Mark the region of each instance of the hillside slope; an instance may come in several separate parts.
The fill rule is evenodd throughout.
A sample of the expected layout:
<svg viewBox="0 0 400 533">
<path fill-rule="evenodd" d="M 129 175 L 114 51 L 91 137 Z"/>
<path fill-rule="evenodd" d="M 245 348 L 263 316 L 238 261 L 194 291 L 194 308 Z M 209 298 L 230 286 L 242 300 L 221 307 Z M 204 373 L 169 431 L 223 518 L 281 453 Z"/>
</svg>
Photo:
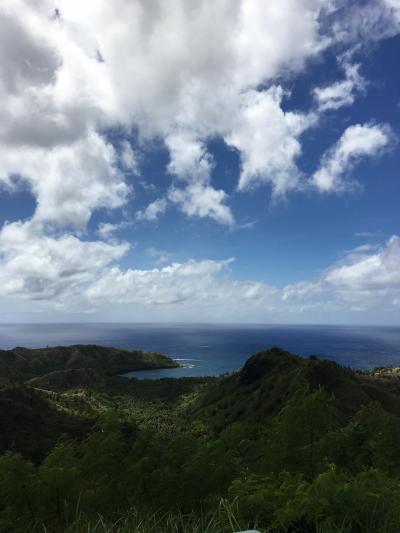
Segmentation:
<svg viewBox="0 0 400 533">
<path fill-rule="evenodd" d="M 48 347 L 37 349 L 32 349 L 17 347 L 11 350 L 0 350 L 0 377 L 19 381 L 23 381 L 55 371 L 61 370 L 89 368 L 99 373 L 109 375 L 121 374 L 130 371 L 163 368 L 175 368 L 179 366 L 173 359 L 159 353 L 136 350 L 128 350 L 92 345 L 73 345 L 69 346 Z"/>
<path fill-rule="evenodd" d="M 53 447 L 62 435 L 79 439 L 85 436 L 93 424 L 84 418 L 56 409 L 44 396 L 30 388 L 22 385 L 11 385 L 0 389 L 0 451 L 11 451 L 18 452 L 36 461 L 41 460 Z"/>
</svg>

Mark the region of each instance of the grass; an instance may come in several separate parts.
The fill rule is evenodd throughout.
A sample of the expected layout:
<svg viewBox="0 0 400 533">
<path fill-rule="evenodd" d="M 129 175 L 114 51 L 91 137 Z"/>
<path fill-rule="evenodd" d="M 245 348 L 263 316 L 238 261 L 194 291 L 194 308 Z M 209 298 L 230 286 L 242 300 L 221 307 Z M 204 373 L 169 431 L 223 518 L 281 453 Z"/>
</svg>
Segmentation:
<svg viewBox="0 0 400 533">
<path fill-rule="evenodd" d="M 143 517 L 133 508 L 122 515 L 111 520 L 99 515 L 94 517 L 81 514 L 77 516 L 75 521 L 63 529 L 63 533 L 233 533 L 250 529 L 256 529 L 256 525 L 245 523 L 237 519 L 234 506 L 225 500 L 221 500 L 216 511 L 209 513 L 193 513 L 186 515 L 179 512 L 175 513 L 167 512 L 168 513 L 159 512 Z M 32 528 L 30 533 L 60 533 L 60 528 L 56 526 L 52 527 L 41 524 L 37 524 Z"/>
</svg>

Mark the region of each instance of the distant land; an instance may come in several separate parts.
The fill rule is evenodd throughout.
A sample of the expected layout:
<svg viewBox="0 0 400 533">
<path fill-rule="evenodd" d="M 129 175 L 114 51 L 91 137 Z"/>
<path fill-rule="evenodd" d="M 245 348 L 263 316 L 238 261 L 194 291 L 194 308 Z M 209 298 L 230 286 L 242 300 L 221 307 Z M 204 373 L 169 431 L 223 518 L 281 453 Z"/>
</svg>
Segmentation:
<svg viewBox="0 0 400 533">
<path fill-rule="evenodd" d="M 166 368 L 175 368 L 180 365 L 168 356 L 153 352 L 145 352 L 141 350 L 129 350 L 93 345 L 72 345 L 32 349 L 21 347 L 16 347 L 10 350 L 0 350 L 0 378 L 23 380 L 45 375 L 51 372 L 60 371 L 86 369 L 91 369 L 96 372 L 112 375 L 125 373 L 130 371 Z"/>
</svg>

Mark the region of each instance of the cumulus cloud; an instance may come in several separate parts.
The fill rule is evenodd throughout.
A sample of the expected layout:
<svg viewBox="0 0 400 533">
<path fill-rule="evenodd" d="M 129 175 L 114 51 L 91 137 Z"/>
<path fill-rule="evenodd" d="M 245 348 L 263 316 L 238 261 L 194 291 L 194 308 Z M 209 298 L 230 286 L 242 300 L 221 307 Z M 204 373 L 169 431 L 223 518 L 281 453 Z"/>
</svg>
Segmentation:
<svg viewBox="0 0 400 533">
<path fill-rule="evenodd" d="M 353 314 L 372 309 L 376 311 L 400 308 L 400 276 L 398 267 L 400 260 L 400 238 L 394 235 L 384 245 L 357 247 L 321 273 L 319 277 L 286 285 L 282 288 L 262 282 L 235 279 L 231 270 L 232 259 L 175 262 L 151 269 L 135 269 L 111 265 L 128 251 L 127 243 L 84 242 L 70 235 L 44 236 L 42 229 L 31 223 L 15 223 L 5 226 L 0 235 L 0 296 L 5 297 L 22 297 L 26 300 L 40 301 L 49 300 L 52 308 L 100 313 L 105 309 L 118 315 L 118 308 L 131 316 L 148 318 L 178 316 L 200 320 L 205 317 L 222 320 L 258 321 L 308 317 L 314 312 L 319 321 L 333 311 Z M 160 263 L 167 263 L 171 260 L 168 252 L 149 247 L 146 253 Z"/>
<path fill-rule="evenodd" d="M 115 208 L 123 205 L 130 190 L 118 166 L 117 155 L 112 145 L 107 143 L 100 135 L 91 131 L 87 136 L 69 145 L 61 145 L 49 150 L 40 147 L 9 148 L 0 153 L 0 183 L 3 179 L 10 187 L 15 176 L 25 181 L 36 198 L 37 208 L 34 217 L 36 221 L 49 222 L 59 226 L 69 225 L 79 228 L 85 227 L 94 209 L 102 207 Z"/>
<path fill-rule="evenodd" d="M 64 25 L 71 35 L 75 34 L 97 44 L 105 63 L 115 91 L 121 118 L 136 121 L 144 133 L 149 135 L 173 132 L 172 125 L 198 132 L 203 136 L 220 127 L 220 120 L 229 119 L 232 102 L 243 89 L 257 86 L 265 80 L 274 78 L 284 69 L 299 69 L 307 58 L 319 52 L 326 43 L 326 37 L 319 34 L 319 18 L 326 4 L 321 0 L 281 0 L 277 2 L 260 3 L 256 0 L 236 0 L 232 2 L 203 0 L 202 2 L 175 0 L 168 4 L 158 1 L 148 3 L 120 0 L 115 5 L 103 0 L 83 4 L 77 0 L 62 0 L 58 2 Z"/>
<path fill-rule="evenodd" d="M 170 161 L 168 165 L 168 171 L 182 180 L 190 182 L 197 181 L 204 183 L 208 182 L 214 163 L 212 157 L 207 151 L 205 144 L 187 134 L 180 133 L 180 134 L 175 133 L 168 136 L 165 141 L 170 153 Z"/>
<path fill-rule="evenodd" d="M 106 139 L 107 128 L 118 128 L 123 136 L 136 128 L 142 143 L 149 138 L 163 138 L 170 152 L 169 172 L 180 182 L 171 188 L 167 199 L 156 200 L 137 216 L 144 219 L 155 219 L 166 210 L 167 202 L 177 205 L 187 216 L 208 217 L 225 224 L 232 224 L 233 216 L 226 204 L 226 193 L 213 187 L 211 177 L 212 161 L 204 146 L 209 137 L 232 131 L 232 119 L 242 92 L 279 73 L 281 68 L 296 69 L 322 46 L 318 30 L 318 17 L 324 3 L 320 0 L 288 0 L 263 7 L 253 0 L 186 2 L 175 0 L 170 5 L 160 1 L 148 2 L 119 0 L 112 5 L 104 0 L 98 2 L 58 1 L 56 14 L 53 0 L 5 0 L 0 7 L 0 95 L 2 102 L 0 113 L 0 181 L 11 190 L 16 180 L 25 183 L 36 199 L 37 208 L 31 220 L 4 225 L 1 235 L 3 291 L 45 296 L 58 294 L 86 280 L 124 253 L 125 244 L 83 241 L 76 231 L 83 232 L 94 211 L 100 208 L 114 209 L 124 206 L 130 191 L 124 175 L 139 172 L 135 148 L 125 139 L 115 147 Z M 108 239 L 116 228 L 106 224 L 99 227 L 100 237 Z M 293 46 L 293 31 L 298 38 Z"/>
<path fill-rule="evenodd" d="M 0 111 L 0 118 L 3 126 L 0 131 L 0 141 L 8 146 L 38 146 L 50 148 L 57 145 L 73 142 L 87 134 L 88 129 L 95 129 L 105 127 L 110 124 L 114 100 L 113 93 L 104 64 L 96 60 L 94 49 L 88 49 L 81 40 L 71 38 L 61 22 L 53 18 L 54 2 L 48 1 L 34 3 L 21 0 L 5 0 L 0 7 L 0 30 L 2 55 L 0 65 L 0 93 L 3 104 Z"/>
<path fill-rule="evenodd" d="M 169 172 L 188 184 L 183 187 L 174 185 L 169 189 L 168 198 L 171 203 L 177 205 L 182 212 L 187 216 L 200 218 L 209 217 L 222 224 L 230 225 L 234 224 L 234 217 L 230 209 L 225 203 L 229 197 L 224 191 L 215 189 L 211 184 L 211 179 L 210 175 L 214 165 L 213 159 L 208 152 L 204 143 L 192 138 L 186 134 L 172 134 L 165 139 L 170 152 L 170 161 L 168 167 Z"/>
<path fill-rule="evenodd" d="M 192 260 L 185 263 L 173 263 L 164 267 L 147 270 L 137 270 L 129 269 L 124 271 L 117 267 L 111 268 L 97 281 L 87 289 L 86 294 L 91 304 L 106 302 L 140 304 L 151 307 L 165 306 L 169 309 L 196 308 L 199 318 L 210 309 L 221 311 L 226 310 L 230 317 L 234 308 L 237 318 L 246 320 L 248 316 L 261 318 L 277 312 L 281 317 L 286 314 L 299 316 L 303 313 L 311 310 L 327 312 L 341 310 L 345 312 L 365 310 L 371 308 L 375 309 L 396 308 L 400 299 L 400 273 L 398 267 L 400 260 L 400 238 L 394 235 L 382 246 L 359 247 L 346 254 L 341 261 L 326 269 L 318 278 L 290 284 L 280 289 L 272 285 L 250 280 L 239 281 L 232 278 L 229 265 L 232 261 Z"/>
<path fill-rule="evenodd" d="M 223 275 L 232 259 L 222 261 L 205 260 L 201 261 L 190 260 L 185 263 L 173 263 L 167 266 L 150 270 L 137 270 L 129 269 L 125 272 L 117 267 L 109 269 L 103 277 L 87 289 L 86 294 L 91 301 L 109 300 L 113 291 L 112 300 L 121 303 L 139 303 L 145 306 L 151 306 L 172 305 L 188 307 L 202 306 L 209 307 L 215 306 L 219 307 L 231 304 L 242 306 L 264 301 L 268 295 L 277 291 L 273 288 L 269 288 L 264 284 L 249 281 L 241 282 L 224 279 Z"/>
<path fill-rule="evenodd" d="M 336 266 L 328 270 L 325 276 L 325 282 L 330 286 L 345 293 L 347 292 L 352 295 L 357 294 L 364 296 L 383 292 L 385 296 L 392 297 L 400 291 L 400 238 L 397 236 L 392 236 L 385 245 L 375 251 L 375 247 L 367 246 L 359 247 L 346 257 L 342 264 Z"/>
<path fill-rule="evenodd" d="M 203 143 L 211 136 L 233 134 L 235 126 L 232 122 L 244 92 L 277 74 L 282 68 L 295 69 L 322 47 L 317 20 L 324 4 L 319 0 L 286 1 L 263 6 L 254 0 L 185 2 L 174 0 L 172 4 L 119 0 L 115 5 L 105 1 L 81 3 L 75 0 L 57 1 L 58 17 L 54 16 L 54 3 L 50 0 L 33 3 L 26 0 L 5 0 L 0 11 L 1 56 L 0 67 L 0 94 L 3 103 L 0 113 L 0 177 L 9 183 L 12 176 L 20 176 L 26 180 L 37 200 L 36 219 L 63 225 L 84 226 L 97 207 L 119 207 L 126 201 L 127 192 L 123 174 L 116 166 L 138 174 L 137 156 L 126 139 L 119 148 L 119 160 L 114 148 L 106 141 L 102 132 L 108 127 L 138 128 L 141 138 L 161 137 L 170 151 L 169 172 L 179 179 L 202 183 L 171 193 L 172 200 L 187 215 L 210 217 L 222 223 L 230 222 L 234 217 L 225 204 L 227 198 L 223 191 L 215 190 L 211 182 L 212 163 Z"/>
<path fill-rule="evenodd" d="M 231 132 L 226 138 L 226 142 L 240 151 L 242 162 L 242 169 L 239 182 L 239 190 L 245 190 L 264 183 L 271 184 L 274 196 L 284 195 L 288 190 L 296 188 L 298 185 L 300 174 L 295 162 L 296 158 L 301 154 L 300 136 L 303 131 L 315 123 L 316 118 L 313 114 L 307 115 L 290 112 L 284 112 L 281 107 L 283 92 L 282 88 L 278 86 L 262 92 L 256 91 L 249 91 L 243 96 L 236 123 Z"/>
<path fill-rule="evenodd" d="M 105 267 L 122 256 L 129 248 L 128 243 L 112 244 L 101 242 L 83 241 L 72 235 L 64 234 L 57 236 L 45 235 L 43 229 L 40 224 L 31 222 L 23 223 L 16 222 L 4 225 L 0 233 L 0 294 L 6 294 L 19 295 L 26 299 L 56 299 L 62 295 L 70 297 L 76 289 L 87 283 L 92 282 L 96 275 L 101 274 Z"/>
<path fill-rule="evenodd" d="M 296 162 L 301 153 L 301 134 L 317 123 L 315 114 L 283 109 L 285 79 L 302 69 L 308 60 L 339 41 L 356 42 L 368 35 L 387 35 L 394 32 L 394 21 L 386 32 L 368 1 L 371 18 L 358 17 L 355 7 L 349 20 L 341 16 L 340 1 L 310 0 L 201 0 L 142 1 L 128 0 L 86 2 L 71 0 L 2 0 L 0 14 L 0 182 L 11 191 L 16 181 L 24 183 L 34 196 L 37 205 L 32 220 L 4 224 L 0 234 L 2 292 L 36 298 L 70 297 L 72 291 L 98 278 L 87 290 L 88 300 L 99 300 L 101 289 L 107 294 L 106 279 L 131 294 L 129 285 L 159 283 L 160 301 L 173 302 L 194 294 L 192 289 L 171 284 L 175 291 L 171 298 L 158 280 L 184 280 L 211 296 L 215 290 L 220 302 L 231 291 L 228 301 L 279 302 L 276 289 L 254 282 L 220 281 L 227 264 L 218 262 L 190 262 L 149 272 L 108 267 L 128 250 L 125 243 L 84 240 L 86 227 L 96 209 L 118 209 L 125 205 L 132 189 L 127 183 L 127 175 L 139 174 L 138 152 L 150 140 L 162 140 L 169 153 L 168 172 L 173 183 L 168 183 L 166 197 L 157 199 L 136 215 L 139 220 L 156 220 L 172 204 L 189 217 L 209 218 L 230 228 L 235 222 L 226 192 L 213 184 L 214 161 L 206 146 L 211 139 L 219 138 L 237 150 L 242 161 L 238 187 L 241 192 L 267 183 L 276 198 L 298 187 L 302 178 Z M 380 152 L 388 143 L 389 133 L 381 126 L 351 126 L 324 158 L 312 180 L 320 191 L 344 189 L 346 173 L 359 158 Z M 342 84 L 319 93 L 320 109 L 345 103 Z M 398 14 L 396 0 L 378 0 L 382 22 Z M 357 69 L 345 73 L 354 95 L 360 82 Z M 108 240 L 117 228 L 108 223 L 98 227 L 100 237 Z M 204 279 L 204 287 L 194 278 Z"/>
<path fill-rule="evenodd" d="M 79 224 L 85 224 L 94 208 L 121 206 L 125 197 L 122 171 L 117 175 L 114 162 L 116 158 L 104 137 L 107 128 L 118 127 L 123 134 L 136 129 L 142 142 L 150 138 L 163 138 L 170 153 L 169 172 L 180 180 L 200 183 L 199 187 L 211 203 L 209 210 L 193 196 L 193 186 L 182 185 L 176 203 L 188 216 L 209 217 L 223 223 L 233 219 L 223 191 L 214 189 L 211 176 L 214 163 L 206 148 L 207 139 L 219 136 L 239 151 L 243 163 L 238 188 L 244 190 L 265 183 L 270 184 L 275 197 L 297 187 L 299 176 L 295 161 L 301 152 L 300 134 L 315 123 L 315 117 L 281 110 L 282 89 L 278 85 L 271 87 L 273 81 L 301 69 L 307 61 L 337 40 L 344 23 L 341 16 L 330 33 L 323 17 L 335 15 L 335 3 L 318 0 L 284 0 L 265 2 L 254 0 L 218 0 L 155 2 L 117 0 L 116 4 L 103 0 L 83 3 L 77 0 L 41 0 L 35 3 L 28 0 L 4 0 L 0 12 L 0 94 L 3 104 L 0 111 L 0 154 L 10 151 L 11 161 L 0 161 L 3 178 L 12 174 L 25 176 L 38 199 L 38 217 L 42 220 L 56 218 L 55 201 L 60 207 L 60 223 L 70 223 L 74 216 L 70 205 L 64 209 L 52 189 L 65 187 L 64 172 L 55 171 L 58 162 L 62 171 L 65 149 L 78 152 L 75 168 L 68 164 L 67 179 L 80 192 L 83 208 L 76 218 Z M 125 139 L 119 149 L 119 165 L 133 173 L 139 172 L 135 150 Z M 319 93 L 323 107 L 342 100 L 343 86 Z M 104 168 L 96 169 L 93 160 L 84 170 L 86 155 L 80 151 L 97 150 L 95 157 L 107 162 Z M 35 168 L 40 160 L 40 187 L 36 176 L 31 177 L 23 162 L 33 160 Z M 348 67 L 346 82 L 358 85 L 357 69 Z M 396 8 L 394 0 L 388 0 L 380 7 L 390 13 Z M 109 195 L 103 188 L 108 174 L 112 191 Z M 67 205 L 71 203 L 69 190 L 63 196 Z M 87 173 L 90 177 L 88 188 L 85 179 Z M 51 155 L 43 158 L 45 148 Z M 53 16 L 56 4 L 59 16 Z M 50 191 L 45 192 L 47 179 Z M 183 202 L 180 197 L 193 198 Z"/>
<path fill-rule="evenodd" d="M 400 237 L 392 236 L 386 243 L 380 246 L 364 246 L 358 247 L 345 255 L 343 259 L 325 270 L 318 280 L 304 281 L 286 286 L 283 290 L 283 297 L 286 302 L 302 302 L 307 305 L 314 305 L 319 304 L 321 308 L 348 311 L 365 311 L 369 309 L 376 311 L 399 308 L 400 298 L 400 272 L 398 266 L 400 262 Z"/>
<path fill-rule="evenodd" d="M 209 217 L 220 223 L 230 226 L 235 222 L 231 212 L 230 208 L 224 204 L 228 197 L 226 193 L 222 190 L 217 190 L 200 182 L 198 183 L 194 182 L 182 189 L 174 187 L 170 188 L 168 197 L 171 202 L 179 206 L 180 210 L 188 216 L 201 218 L 204 217 Z"/>
<path fill-rule="evenodd" d="M 251 118 L 261 110 L 260 100 L 268 101 L 270 94 L 255 88 L 282 73 L 298 70 L 308 58 L 320 52 L 328 43 L 326 37 L 320 34 L 320 16 L 326 9 L 323 0 L 287 0 L 263 4 L 255 0 L 184 2 L 176 0 L 168 4 L 158 1 L 148 4 L 136 1 L 119 0 L 117 5 L 102 1 L 83 4 L 75 0 L 57 2 L 61 13 L 60 26 L 66 37 L 85 50 L 91 69 L 97 69 L 97 80 L 102 79 L 111 92 L 110 104 L 106 108 L 100 105 L 98 113 L 103 119 L 138 127 L 142 138 L 161 137 L 170 151 L 169 172 L 180 179 L 200 181 L 205 194 L 212 199 L 212 207 L 183 209 L 187 215 L 211 217 L 224 223 L 233 216 L 224 205 L 226 198 L 222 191 L 214 191 L 211 179 L 212 162 L 204 143 L 209 137 L 220 136 L 243 151 L 243 170 L 241 182 L 262 179 L 273 184 L 274 190 L 285 191 L 290 166 L 299 151 L 295 138 L 299 128 L 291 123 L 290 113 L 286 118 L 286 127 L 279 118 L 279 101 L 275 98 L 275 121 L 265 121 L 256 121 Z M 279 161 L 261 164 L 257 160 L 261 151 L 268 154 L 278 149 L 283 140 L 290 153 L 283 159 L 284 169 L 279 173 Z M 252 150 L 243 138 L 251 127 L 259 129 L 253 136 L 268 138 Z M 92 65 L 95 49 L 100 51 L 103 63 Z M 193 188 L 182 186 L 181 196 L 192 196 Z M 224 216 L 215 215 L 216 211 L 225 212 Z M 288 181 L 287 189 L 294 185 Z M 269 134 L 275 127 L 278 132 Z"/>
<path fill-rule="evenodd" d="M 125 272 L 117 267 L 112 268 L 99 280 L 87 290 L 88 298 L 95 300 L 100 299 L 110 300 L 110 289 L 114 292 L 113 299 L 119 302 L 139 303 L 143 305 L 150 305 L 173 304 L 185 302 L 195 299 L 206 297 L 203 292 L 204 285 L 213 284 L 213 278 L 224 266 L 224 262 L 210 261 L 190 261 L 182 264 L 176 263 L 160 268 L 149 270 L 137 270 L 129 269 Z M 201 294 L 198 293 L 201 286 Z"/>
<path fill-rule="evenodd" d="M 315 173 L 312 178 L 314 184 L 317 189 L 322 192 L 339 192 L 350 188 L 355 183 L 350 180 L 346 179 L 346 175 L 354 166 L 359 160 L 365 157 L 373 157 L 378 155 L 389 145 L 391 137 L 390 129 L 384 125 L 364 125 L 356 124 L 348 127 L 342 135 L 338 142 L 323 155 L 321 162 L 320 167 Z"/>
</svg>

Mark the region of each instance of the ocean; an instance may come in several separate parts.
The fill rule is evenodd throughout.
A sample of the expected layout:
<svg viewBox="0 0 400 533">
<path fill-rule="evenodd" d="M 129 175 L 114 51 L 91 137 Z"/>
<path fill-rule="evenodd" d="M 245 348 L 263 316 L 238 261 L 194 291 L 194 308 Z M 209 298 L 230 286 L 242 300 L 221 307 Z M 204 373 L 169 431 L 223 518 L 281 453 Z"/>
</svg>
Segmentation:
<svg viewBox="0 0 400 533">
<path fill-rule="evenodd" d="M 0 324 L 0 349 L 9 349 L 16 346 L 37 347 L 77 344 L 95 344 L 125 348 L 134 348 L 162 352 L 178 360 L 183 366 L 177 369 L 134 372 L 128 375 L 140 378 L 152 378 L 216 375 L 237 370 L 252 354 L 264 349 L 277 346 L 302 356 L 315 355 L 319 357 L 333 360 L 341 364 L 361 369 L 370 369 L 376 366 L 387 365 L 400 366 L 400 327 L 372 327 L 256 325 L 150 324 Z"/>
</svg>

